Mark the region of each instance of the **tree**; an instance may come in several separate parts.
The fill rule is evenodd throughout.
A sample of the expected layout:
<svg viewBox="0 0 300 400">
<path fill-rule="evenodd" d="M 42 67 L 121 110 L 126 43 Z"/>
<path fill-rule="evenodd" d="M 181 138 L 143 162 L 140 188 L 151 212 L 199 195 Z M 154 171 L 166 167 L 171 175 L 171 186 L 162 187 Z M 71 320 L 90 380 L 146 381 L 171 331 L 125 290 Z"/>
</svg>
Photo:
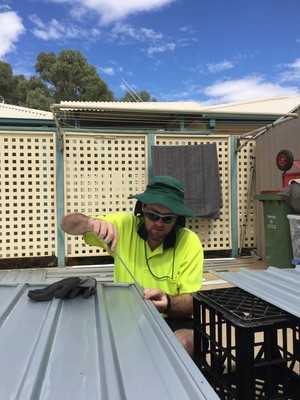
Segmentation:
<svg viewBox="0 0 300 400">
<path fill-rule="evenodd" d="M 3 97 L 5 103 L 10 104 L 27 107 L 45 110 L 49 110 L 50 105 L 53 100 L 50 95 L 49 89 L 47 87 L 40 78 L 33 76 L 27 80 L 23 75 L 13 75 L 13 71 L 9 63 L 0 61 L 0 96 Z"/>
<path fill-rule="evenodd" d="M 118 101 L 125 102 L 156 102 L 157 100 L 153 97 L 151 97 L 150 93 L 146 92 L 148 91 L 142 90 L 144 91 L 137 92 L 127 91 L 126 94 Z"/>
<path fill-rule="evenodd" d="M 86 59 L 79 51 L 71 50 L 62 50 L 57 57 L 53 52 L 48 53 L 42 52 L 38 55 L 35 69 L 40 75 L 43 81 L 49 85 L 49 88 L 55 102 L 66 101 L 114 101 L 113 92 L 109 90 L 107 85 L 99 76 L 95 67 L 88 64 Z"/>
<path fill-rule="evenodd" d="M 4 100 L 6 103 L 10 103 L 12 98 L 13 78 L 13 72 L 11 67 L 10 64 L 6 63 L 7 62 L 0 61 L 0 95 Z"/>
<path fill-rule="evenodd" d="M 14 75 L 12 68 L 7 62 L 0 61 L 0 101 L 9 104 L 50 111 L 49 110 L 52 103 L 58 103 L 61 101 L 115 101 L 114 96 L 112 91 L 108 89 L 108 85 L 100 78 L 95 67 L 88 64 L 85 58 L 79 51 L 71 50 L 62 50 L 57 57 L 54 52 L 47 53 L 41 52 L 38 56 L 35 68 L 38 75 L 27 78 L 23 75 Z M 119 101 L 137 101 L 131 96 L 134 95 L 138 101 L 157 101 L 146 91 L 142 91 L 135 93 L 128 91 Z"/>
<path fill-rule="evenodd" d="M 24 105 L 26 107 L 45 110 L 50 110 L 50 106 L 54 101 L 51 95 L 50 90 L 46 84 L 42 80 L 40 77 L 32 76 L 25 82 L 25 84 L 20 86 L 20 91 L 22 87 L 24 87 L 23 92 L 25 94 Z"/>
</svg>

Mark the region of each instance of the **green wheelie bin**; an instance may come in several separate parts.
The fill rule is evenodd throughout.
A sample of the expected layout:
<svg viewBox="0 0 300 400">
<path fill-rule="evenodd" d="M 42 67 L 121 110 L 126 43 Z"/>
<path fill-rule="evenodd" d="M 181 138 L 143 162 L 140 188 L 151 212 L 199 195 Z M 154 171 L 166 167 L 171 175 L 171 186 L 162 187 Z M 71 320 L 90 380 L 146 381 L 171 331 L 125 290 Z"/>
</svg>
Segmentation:
<svg viewBox="0 0 300 400">
<path fill-rule="evenodd" d="M 263 203 L 264 226 L 265 240 L 266 260 L 265 260 L 268 266 L 272 266 L 280 268 L 285 268 L 292 267 L 293 252 L 292 245 L 289 221 L 287 215 L 289 214 L 293 214 L 293 209 L 286 203 L 281 195 L 275 194 L 258 194 L 253 197 Z"/>
</svg>

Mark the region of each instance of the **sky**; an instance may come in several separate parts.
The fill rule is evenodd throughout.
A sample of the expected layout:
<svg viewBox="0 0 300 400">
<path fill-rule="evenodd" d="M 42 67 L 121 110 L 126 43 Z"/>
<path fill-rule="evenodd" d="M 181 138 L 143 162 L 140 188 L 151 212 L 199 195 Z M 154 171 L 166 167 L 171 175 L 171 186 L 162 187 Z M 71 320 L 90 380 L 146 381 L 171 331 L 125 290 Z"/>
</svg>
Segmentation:
<svg viewBox="0 0 300 400">
<path fill-rule="evenodd" d="M 71 49 L 80 51 L 90 65 L 96 67 L 99 74 L 118 99 L 125 95 L 127 87 L 136 92 L 146 90 L 160 102 L 194 101 L 204 106 L 283 96 L 300 96 L 300 0 L 117 0 L 0 0 L 0 60 L 10 63 L 15 75 L 24 74 L 27 78 L 36 74 L 35 66 L 39 52 L 54 52 L 58 57 L 60 50 Z"/>
</svg>

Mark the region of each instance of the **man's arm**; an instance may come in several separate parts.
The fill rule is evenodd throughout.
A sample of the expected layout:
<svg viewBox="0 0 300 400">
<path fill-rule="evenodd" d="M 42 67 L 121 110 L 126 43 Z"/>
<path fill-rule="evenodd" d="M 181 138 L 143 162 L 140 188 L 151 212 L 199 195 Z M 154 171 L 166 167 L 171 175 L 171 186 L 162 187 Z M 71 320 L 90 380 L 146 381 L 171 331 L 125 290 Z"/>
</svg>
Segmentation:
<svg viewBox="0 0 300 400">
<path fill-rule="evenodd" d="M 67 233 L 73 235 L 81 235 L 89 231 L 93 231 L 93 227 L 94 223 L 93 223 L 92 219 L 83 214 L 77 213 L 73 213 L 65 216 L 61 221 L 61 228 Z"/>
<path fill-rule="evenodd" d="M 61 224 L 61 228 L 67 233 L 73 235 L 82 235 L 87 232 L 92 232 L 101 240 L 103 244 L 110 244 L 110 248 L 112 252 L 115 250 L 118 240 L 118 234 L 116 226 L 111 222 L 86 216 L 86 215 L 79 213 L 73 213 L 62 218 Z"/>
</svg>

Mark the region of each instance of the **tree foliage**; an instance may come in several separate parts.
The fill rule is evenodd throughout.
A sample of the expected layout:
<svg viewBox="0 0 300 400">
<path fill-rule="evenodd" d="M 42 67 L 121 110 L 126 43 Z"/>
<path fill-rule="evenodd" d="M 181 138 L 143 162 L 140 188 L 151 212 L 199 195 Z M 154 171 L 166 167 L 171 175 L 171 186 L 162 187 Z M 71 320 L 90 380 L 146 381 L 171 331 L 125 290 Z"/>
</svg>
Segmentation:
<svg viewBox="0 0 300 400">
<path fill-rule="evenodd" d="M 127 91 L 125 95 L 119 100 L 122 102 L 155 102 L 157 101 L 156 98 L 152 97 L 151 96 L 147 91 L 143 90 L 144 91 L 137 92 Z"/>
<path fill-rule="evenodd" d="M 63 101 L 115 101 L 114 94 L 108 87 L 107 83 L 102 80 L 99 75 L 96 68 L 88 63 L 86 59 L 79 51 L 73 50 L 63 50 L 57 55 L 53 52 L 48 53 L 42 52 L 37 56 L 37 61 L 35 67 L 36 74 L 27 78 L 23 75 L 14 75 L 12 68 L 8 63 L 0 60 L 0 101 L 10 104 L 44 110 L 49 110 L 51 104 Z M 132 97 L 132 93 L 127 92 L 119 101 L 146 101 L 157 101 L 146 91 L 136 92 L 137 98 Z"/>
<path fill-rule="evenodd" d="M 66 101 L 114 101 L 113 93 L 109 90 L 107 85 L 99 76 L 95 67 L 88 64 L 85 58 L 79 51 L 71 50 L 62 50 L 57 58 L 53 52 L 47 53 L 42 52 L 38 56 L 35 68 L 40 75 L 44 82 L 48 84 L 55 102 Z"/>
</svg>

